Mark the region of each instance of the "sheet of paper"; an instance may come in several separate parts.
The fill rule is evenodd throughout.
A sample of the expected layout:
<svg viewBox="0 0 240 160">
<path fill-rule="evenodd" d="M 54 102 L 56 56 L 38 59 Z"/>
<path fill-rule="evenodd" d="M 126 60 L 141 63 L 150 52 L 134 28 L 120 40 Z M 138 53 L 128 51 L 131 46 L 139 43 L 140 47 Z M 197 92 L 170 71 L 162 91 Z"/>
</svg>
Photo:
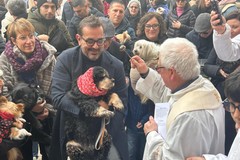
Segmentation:
<svg viewBox="0 0 240 160">
<path fill-rule="evenodd" d="M 156 103 L 155 106 L 154 118 L 156 122 L 158 125 L 158 134 L 159 132 L 164 140 L 166 139 L 166 122 L 168 114 L 170 108 L 170 104 L 168 103 Z"/>
</svg>

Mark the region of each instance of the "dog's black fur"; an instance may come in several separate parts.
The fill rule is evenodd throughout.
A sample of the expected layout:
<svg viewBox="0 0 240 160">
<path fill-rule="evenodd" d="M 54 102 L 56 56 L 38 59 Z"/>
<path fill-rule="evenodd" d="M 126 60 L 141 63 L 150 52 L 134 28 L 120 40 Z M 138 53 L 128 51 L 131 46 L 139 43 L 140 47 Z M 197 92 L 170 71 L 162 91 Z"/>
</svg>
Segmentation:
<svg viewBox="0 0 240 160">
<path fill-rule="evenodd" d="M 47 133 L 50 128 L 51 128 L 52 122 L 49 121 L 50 119 L 45 120 L 41 121 L 36 118 L 38 114 L 31 111 L 34 106 L 38 103 L 43 101 L 46 100 L 46 105 L 44 106 L 48 108 L 50 117 L 55 115 L 57 113 L 56 112 L 51 104 L 51 99 L 45 95 L 38 85 L 32 84 L 28 84 L 21 82 L 16 85 L 11 93 L 12 101 L 15 103 L 23 103 L 25 107 L 24 116 L 24 117 L 28 123 L 29 122 L 31 126 L 30 130 L 31 130 L 32 135 L 32 139 L 42 143 L 44 144 L 48 144 L 49 146 L 51 139 L 51 137 L 49 133 Z"/>
<path fill-rule="evenodd" d="M 93 97 L 83 94 L 78 88 L 75 82 L 71 90 L 68 94 L 75 103 L 79 106 L 81 115 L 78 117 L 73 117 L 70 113 L 66 114 L 65 125 L 65 132 L 67 136 L 67 142 L 66 147 L 67 153 L 71 160 L 88 160 L 92 159 L 97 160 L 106 160 L 110 149 L 111 141 L 111 137 L 105 129 L 104 133 L 103 142 L 99 150 L 95 149 L 95 143 L 100 132 L 102 119 L 104 118 L 109 120 L 114 114 L 114 112 L 99 106 L 98 101 L 101 100 L 107 100 L 106 103 L 112 100 L 111 93 L 104 96 L 97 97 Z M 93 77 L 95 86 L 99 86 L 102 81 L 106 78 L 112 82 L 109 83 L 114 83 L 114 80 L 109 78 L 107 71 L 103 68 L 98 66 L 93 68 Z M 113 101 L 113 109 L 117 105 L 116 109 L 122 109 L 123 107 L 122 103 L 119 98 L 116 103 Z M 113 86 L 109 88 L 110 90 Z"/>
</svg>

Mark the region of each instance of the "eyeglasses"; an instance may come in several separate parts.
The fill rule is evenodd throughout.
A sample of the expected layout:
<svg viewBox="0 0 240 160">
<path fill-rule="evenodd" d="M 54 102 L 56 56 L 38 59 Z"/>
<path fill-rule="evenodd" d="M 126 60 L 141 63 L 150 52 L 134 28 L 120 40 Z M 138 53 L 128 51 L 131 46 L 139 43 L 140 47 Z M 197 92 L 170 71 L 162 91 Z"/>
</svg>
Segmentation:
<svg viewBox="0 0 240 160">
<path fill-rule="evenodd" d="M 155 29 L 157 29 L 160 25 L 159 24 L 155 24 L 149 25 L 151 24 L 146 24 L 145 27 L 145 29 L 152 29 L 150 28 Z"/>
<path fill-rule="evenodd" d="M 105 39 L 106 38 L 101 38 L 97 40 L 91 39 L 84 39 L 83 37 L 81 38 L 85 41 L 88 46 L 93 46 L 96 42 L 98 46 L 100 46 L 104 45 Z"/>
<path fill-rule="evenodd" d="M 229 99 L 225 99 L 222 103 L 223 103 L 223 108 L 224 106 L 225 110 L 231 113 L 234 113 L 237 108 L 240 112 L 240 105 L 236 106 L 234 103 L 229 101 Z"/>
</svg>

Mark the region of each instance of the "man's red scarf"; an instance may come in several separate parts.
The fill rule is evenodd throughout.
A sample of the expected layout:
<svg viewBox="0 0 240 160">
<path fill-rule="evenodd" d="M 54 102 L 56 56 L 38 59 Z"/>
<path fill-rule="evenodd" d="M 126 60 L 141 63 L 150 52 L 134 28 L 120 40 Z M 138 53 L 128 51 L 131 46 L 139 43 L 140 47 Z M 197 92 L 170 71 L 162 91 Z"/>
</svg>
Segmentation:
<svg viewBox="0 0 240 160">
<path fill-rule="evenodd" d="M 105 90 L 99 90 L 96 85 L 95 83 L 94 85 L 93 74 L 93 67 L 92 67 L 88 69 L 83 75 L 79 76 L 77 81 L 77 85 L 79 89 L 83 94 L 93 97 L 97 97 L 103 95 L 104 95 L 108 92 Z"/>
</svg>

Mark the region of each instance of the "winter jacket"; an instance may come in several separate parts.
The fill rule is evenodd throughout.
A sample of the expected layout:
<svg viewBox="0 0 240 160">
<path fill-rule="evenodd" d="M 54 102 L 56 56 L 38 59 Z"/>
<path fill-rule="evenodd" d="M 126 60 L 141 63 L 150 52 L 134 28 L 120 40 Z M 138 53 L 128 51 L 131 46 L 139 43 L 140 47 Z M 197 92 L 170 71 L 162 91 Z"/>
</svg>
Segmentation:
<svg viewBox="0 0 240 160">
<path fill-rule="evenodd" d="M 136 126 L 139 121 L 143 126 L 149 119 L 149 115 L 153 116 L 155 104 L 150 100 L 149 99 L 146 103 L 142 104 L 140 99 L 139 96 L 134 93 L 134 91 L 130 85 L 128 88 L 128 113 L 126 119 L 126 126 L 132 130 L 136 132 L 143 132 L 143 128 L 137 128 Z"/>
<path fill-rule="evenodd" d="M 136 16 L 132 16 L 130 13 L 128 7 L 125 11 L 125 16 L 128 20 L 130 24 L 130 27 L 134 29 L 134 31 L 136 31 L 138 23 L 141 17 L 140 12 L 140 10 Z"/>
<path fill-rule="evenodd" d="M 196 18 L 193 12 L 190 8 L 190 7 L 185 6 L 187 7 L 184 8 L 184 12 L 178 17 L 176 12 L 176 8 L 175 8 L 170 12 L 169 13 L 166 20 L 167 29 L 167 35 L 169 38 L 178 37 L 185 37 L 187 33 L 194 29 L 193 28 L 195 23 Z M 172 22 L 174 21 L 179 21 L 181 23 L 181 27 L 178 29 L 176 29 L 172 27 Z"/>
<path fill-rule="evenodd" d="M 58 29 L 61 31 L 61 35 L 64 37 L 65 37 L 67 43 L 65 47 L 65 49 L 73 47 L 73 42 L 67 29 L 65 25 L 62 21 L 55 18 L 51 20 L 47 20 L 40 14 L 38 9 L 29 12 L 28 16 L 28 20 L 31 22 L 35 29 L 35 31 L 38 35 L 45 34 L 49 36 L 49 40 L 53 38 L 55 33 Z M 51 41 L 50 44 L 52 44 Z"/>
<path fill-rule="evenodd" d="M 212 34 L 211 34 L 206 38 L 201 37 L 195 30 L 193 30 L 189 32 L 186 36 L 187 39 L 193 43 L 196 47 L 198 51 L 199 57 L 197 58 L 202 59 L 207 59 L 209 54 L 211 51 L 213 47 L 212 36 Z"/>
<path fill-rule="evenodd" d="M 68 26 L 71 20 L 74 15 L 74 12 L 72 7 L 68 1 L 66 1 L 63 6 L 62 17 L 62 21 L 66 24 L 64 25 Z"/>
<path fill-rule="evenodd" d="M 233 72 L 236 68 L 240 67 L 240 60 L 231 62 L 227 62 L 223 61 L 218 58 L 216 53 L 214 49 L 210 52 L 210 54 L 206 62 L 204 65 L 204 72 L 207 76 L 211 77 L 211 81 L 218 90 L 223 98 L 225 97 L 224 92 L 224 85 L 225 77 L 222 76 L 219 71 L 221 68 L 225 73 L 229 74 Z"/>
<path fill-rule="evenodd" d="M 124 44 L 125 45 L 127 50 L 126 50 L 128 54 L 132 55 L 132 53 L 131 53 L 133 48 L 133 44 L 134 46 L 133 42 L 136 38 L 135 32 L 133 28 L 130 27 L 130 24 L 126 17 L 124 17 L 122 21 L 115 29 L 115 35 L 120 34 L 121 34 L 125 31 L 127 31 L 131 38 L 132 39 Z"/>
<path fill-rule="evenodd" d="M 52 46 L 47 43 L 48 42 L 42 41 L 41 42 L 42 46 L 47 50 L 48 54 L 48 55 L 44 61 L 40 68 L 37 72 L 37 79 L 39 83 L 40 88 L 44 91 L 45 94 L 50 95 L 50 89 L 52 81 L 52 77 L 53 69 L 55 65 L 56 61 L 54 54 L 56 53 L 56 49 Z M 5 52 L 3 52 L 0 57 L 0 68 L 4 73 L 3 79 L 7 88 L 8 89 L 6 94 L 8 95 L 12 90 L 14 86 L 15 85 L 21 81 L 17 73 L 14 69 L 13 67 L 4 53 Z"/>
<path fill-rule="evenodd" d="M 57 115 L 53 130 L 52 142 L 50 154 L 50 159 L 65 160 L 67 159 L 66 154 L 66 139 L 64 131 L 65 117 L 65 112 L 71 113 L 73 117 L 74 116 L 79 116 L 81 115 L 79 107 L 71 100 L 69 98 L 66 93 L 71 90 L 72 84 L 77 79 L 79 75 L 83 74 L 83 66 L 88 64 L 83 64 L 83 54 L 80 47 L 78 46 L 64 51 L 58 58 L 53 75 L 52 92 L 52 97 L 54 105 L 57 109 Z M 102 52 L 101 66 L 109 72 L 109 75 L 115 79 L 115 86 L 111 91 L 117 93 L 120 97 L 123 102 L 125 107 L 125 111 L 127 110 L 126 106 L 127 102 L 127 88 L 125 80 L 125 76 L 124 72 L 123 65 L 120 61 L 111 55 L 106 51 Z M 122 160 L 128 160 L 128 152 L 126 135 L 123 123 L 125 116 L 124 111 L 116 111 L 114 116 L 106 127 L 109 133 L 112 137 L 112 141 L 118 152 Z"/>
</svg>

